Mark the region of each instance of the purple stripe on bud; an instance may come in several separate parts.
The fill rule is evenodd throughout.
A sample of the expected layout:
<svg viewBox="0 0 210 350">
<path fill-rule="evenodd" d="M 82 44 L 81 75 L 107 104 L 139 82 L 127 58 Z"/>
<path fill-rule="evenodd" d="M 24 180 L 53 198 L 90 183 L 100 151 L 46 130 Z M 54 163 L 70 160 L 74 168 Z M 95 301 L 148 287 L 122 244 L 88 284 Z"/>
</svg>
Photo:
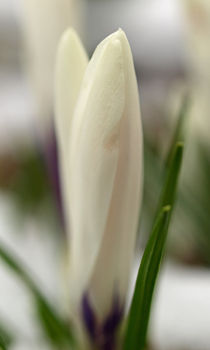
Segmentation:
<svg viewBox="0 0 210 350">
<path fill-rule="evenodd" d="M 94 341 L 96 340 L 97 326 L 97 322 L 96 317 L 94 313 L 94 311 L 90 304 L 87 293 L 83 296 L 82 303 L 82 315 L 86 328 L 91 339 Z"/>
<path fill-rule="evenodd" d="M 117 296 L 115 296 L 113 302 L 111 311 L 107 318 L 105 320 L 103 326 L 103 333 L 107 335 L 108 336 L 114 334 L 122 319 L 123 313 L 123 308 L 120 304 L 119 299 Z"/>
<path fill-rule="evenodd" d="M 108 338 L 110 339 L 106 339 L 104 345 L 103 343 L 100 347 L 101 350 L 114 350 L 115 348 L 115 338 Z"/>
<path fill-rule="evenodd" d="M 82 300 L 82 317 L 87 331 L 90 338 L 96 349 L 101 350 L 114 350 L 115 346 L 115 338 L 117 329 L 122 319 L 123 315 L 123 308 L 121 304 L 117 295 L 113 298 L 113 301 L 111 309 L 109 313 L 103 322 L 99 323 L 97 319 L 96 315 L 91 304 L 87 293 L 85 293 Z"/>
</svg>

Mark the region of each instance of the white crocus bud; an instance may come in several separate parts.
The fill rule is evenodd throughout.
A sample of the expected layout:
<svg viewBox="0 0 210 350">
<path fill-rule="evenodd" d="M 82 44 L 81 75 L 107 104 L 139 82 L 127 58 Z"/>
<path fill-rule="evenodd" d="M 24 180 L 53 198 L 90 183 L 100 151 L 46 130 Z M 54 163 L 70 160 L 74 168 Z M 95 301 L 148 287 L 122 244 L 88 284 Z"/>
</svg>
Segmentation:
<svg viewBox="0 0 210 350">
<path fill-rule="evenodd" d="M 56 67 L 55 92 L 56 96 L 55 107 L 55 117 L 56 131 L 59 153 L 60 174 L 62 179 L 62 193 L 64 205 L 65 219 L 68 231 L 70 230 L 69 225 L 69 210 L 68 206 L 69 202 L 67 196 L 70 192 L 67 189 L 69 185 L 69 163 L 67 159 L 67 153 L 69 148 L 71 128 L 71 123 L 82 80 L 88 63 L 88 58 L 80 40 L 76 33 L 73 29 L 69 29 L 64 32 L 60 42 L 57 54 Z"/>
<path fill-rule="evenodd" d="M 75 26 L 81 33 L 83 30 L 83 0 L 21 0 L 22 8 L 22 18 L 24 42 L 26 50 L 27 68 L 33 91 L 36 101 L 37 112 L 41 119 L 41 129 L 40 126 L 40 118 L 37 123 L 41 137 L 46 137 L 46 133 L 51 129 L 51 125 L 53 108 L 53 76 L 57 46 L 60 38 L 64 30 L 71 26 Z"/>
<path fill-rule="evenodd" d="M 210 28 L 210 0 L 185 0 L 181 2 L 183 7 L 186 20 L 186 37 L 188 41 L 186 46 L 189 50 L 189 59 L 188 66 L 190 69 L 191 78 L 190 76 L 191 91 L 190 89 L 192 99 L 188 130 L 189 138 L 194 140 L 193 144 L 197 148 L 195 140 L 196 138 L 200 143 L 200 139 L 209 148 L 209 129 L 205 126 L 209 124 L 210 107 L 209 100 L 210 70 L 209 61 L 210 63 L 210 48 L 209 44 Z M 197 159 L 199 155 L 195 156 L 195 149 L 192 149 L 192 154 L 185 158 L 194 158 L 194 161 L 196 170 L 199 168 L 197 164 Z M 186 165 L 186 174 L 189 168 Z"/>
<path fill-rule="evenodd" d="M 69 186 L 65 186 L 68 203 L 68 214 L 70 218 L 71 228 L 69 235 L 70 263 L 70 286 L 71 302 L 77 310 L 81 312 L 84 323 L 92 339 L 99 345 L 96 334 L 100 334 L 100 342 L 105 342 L 106 332 L 111 323 L 114 331 L 120 320 L 128 286 L 129 275 L 136 237 L 142 190 L 142 134 L 138 91 L 132 55 L 126 36 L 122 30 L 119 30 L 101 42 L 95 51 L 86 69 L 73 115 L 69 117 L 69 124 L 65 133 L 57 133 L 58 137 L 65 137 L 64 143 L 69 145 L 61 162 L 66 162 Z M 57 118 L 66 118 L 65 111 L 63 115 L 57 115 Z M 64 79 L 64 70 L 59 85 Z M 62 58 L 57 62 L 62 65 Z M 57 72 L 62 69 L 57 66 Z M 64 111 L 69 108 L 64 106 Z"/>
</svg>

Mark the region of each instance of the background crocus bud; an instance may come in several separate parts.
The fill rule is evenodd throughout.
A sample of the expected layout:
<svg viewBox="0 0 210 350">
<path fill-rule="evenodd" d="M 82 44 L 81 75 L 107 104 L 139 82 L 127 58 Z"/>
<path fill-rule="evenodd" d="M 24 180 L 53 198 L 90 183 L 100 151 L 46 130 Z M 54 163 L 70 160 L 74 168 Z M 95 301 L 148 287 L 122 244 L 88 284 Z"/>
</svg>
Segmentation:
<svg viewBox="0 0 210 350">
<path fill-rule="evenodd" d="M 81 33 L 83 30 L 83 0 L 21 0 L 22 6 L 22 13 L 23 33 L 26 52 L 26 64 L 31 83 L 36 101 L 37 113 L 41 118 L 38 120 L 37 125 L 38 131 L 44 139 L 47 131 L 51 130 L 51 126 L 53 107 L 53 76 L 57 46 L 60 38 L 64 30 L 70 26 L 74 26 Z"/>
<path fill-rule="evenodd" d="M 207 0 L 186 0 L 181 2 L 183 7 L 186 20 L 186 38 L 188 41 L 186 46 L 188 49 L 188 61 L 189 71 L 191 75 L 190 83 L 192 104 L 190 118 L 188 125 L 188 129 L 189 137 L 194 139 L 193 145 L 196 144 L 195 139 L 202 140 L 207 147 L 209 147 L 209 132 L 207 126 L 209 123 L 209 115 L 210 111 L 209 98 L 210 72 L 209 61 L 210 63 L 210 48 L 208 44 L 210 33 L 210 2 Z M 200 156 L 195 156 L 195 151 L 193 148 L 190 158 L 195 158 L 195 168 L 198 168 L 197 163 L 197 158 Z M 186 165 L 187 172 L 188 174 L 188 168 Z"/>
<path fill-rule="evenodd" d="M 142 187 L 142 135 L 139 104 L 138 90 L 131 51 L 124 31 L 120 30 L 105 39 L 97 48 L 86 69 L 73 115 L 69 120 L 69 147 L 61 161 L 66 163 L 68 178 L 68 186 L 64 182 L 71 226 L 69 234 L 70 276 L 70 285 L 71 303 L 80 314 L 83 322 L 93 342 L 102 348 L 113 339 L 114 333 L 121 319 L 127 290 L 129 273 L 134 250 L 140 206 Z M 65 115 L 57 115 L 57 118 L 65 118 Z M 57 132 L 58 137 L 62 137 L 61 133 Z"/>
</svg>

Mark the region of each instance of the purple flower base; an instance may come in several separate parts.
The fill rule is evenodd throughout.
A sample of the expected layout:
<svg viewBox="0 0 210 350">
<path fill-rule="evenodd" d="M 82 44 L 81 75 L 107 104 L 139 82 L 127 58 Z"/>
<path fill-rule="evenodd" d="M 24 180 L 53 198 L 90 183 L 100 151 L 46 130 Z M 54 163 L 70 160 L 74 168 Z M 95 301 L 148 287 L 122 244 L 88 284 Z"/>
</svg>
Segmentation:
<svg viewBox="0 0 210 350">
<path fill-rule="evenodd" d="M 83 295 L 82 304 L 82 318 L 84 322 L 87 332 L 91 341 L 95 347 L 99 350 L 114 350 L 115 346 L 116 337 L 116 333 L 122 319 L 123 315 L 123 308 L 120 304 L 119 298 L 115 294 L 113 301 L 111 309 L 105 320 L 101 323 L 98 322 L 96 315 L 91 304 L 87 293 Z"/>
</svg>

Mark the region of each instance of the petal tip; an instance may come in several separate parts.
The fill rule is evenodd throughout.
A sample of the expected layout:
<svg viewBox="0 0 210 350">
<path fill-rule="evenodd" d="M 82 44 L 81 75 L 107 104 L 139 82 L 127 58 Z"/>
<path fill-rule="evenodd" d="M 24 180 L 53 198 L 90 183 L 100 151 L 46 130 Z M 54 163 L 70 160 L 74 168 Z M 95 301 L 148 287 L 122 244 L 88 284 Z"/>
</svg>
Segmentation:
<svg viewBox="0 0 210 350">
<path fill-rule="evenodd" d="M 71 27 L 70 27 L 64 31 L 61 37 L 58 47 L 58 55 L 65 56 L 67 52 L 76 52 L 78 56 L 84 58 L 82 59 L 86 61 L 87 64 L 88 60 L 88 57 L 81 40 L 79 36 L 75 30 Z"/>
<path fill-rule="evenodd" d="M 75 41 L 79 40 L 80 41 L 79 37 L 76 31 L 71 27 L 70 27 L 66 29 L 63 33 L 61 37 L 61 42 L 71 41 Z"/>
</svg>

